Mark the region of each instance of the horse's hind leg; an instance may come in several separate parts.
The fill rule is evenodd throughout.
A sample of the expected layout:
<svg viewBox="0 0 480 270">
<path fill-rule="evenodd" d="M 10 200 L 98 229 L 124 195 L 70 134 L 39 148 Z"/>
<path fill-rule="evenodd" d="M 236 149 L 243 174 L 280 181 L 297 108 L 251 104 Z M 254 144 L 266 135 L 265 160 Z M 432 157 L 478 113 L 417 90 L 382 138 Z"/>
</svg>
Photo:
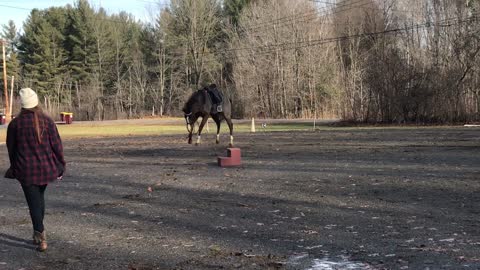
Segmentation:
<svg viewBox="0 0 480 270">
<path fill-rule="evenodd" d="M 216 140 L 216 144 L 219 144 L 219 136 L 220 138 L 219 134 L 221 126 L 221 121 L 218 117 L 218 116 L 216 117 L 212 117 L 215 122 L 217 127 Z"/>
<path fill-rule="evenodd" d="M 208 115 L 207 117 L 203 117 L 202 120 L 202 121 L 199 127 L 197 139 L 196 145 L 200 144 L 201 138 L 201 133 L 203 129 L 204 126 L 208 120 Z"/>
<path fill-rule="evenodd" d="M 231 118 L 229 118 L 225 117 L 225 119 L 229 127 L 230 133 L 230 141 L 229 146 L 232 147 L 233 147 L 233 124 Z"/>
</svg>

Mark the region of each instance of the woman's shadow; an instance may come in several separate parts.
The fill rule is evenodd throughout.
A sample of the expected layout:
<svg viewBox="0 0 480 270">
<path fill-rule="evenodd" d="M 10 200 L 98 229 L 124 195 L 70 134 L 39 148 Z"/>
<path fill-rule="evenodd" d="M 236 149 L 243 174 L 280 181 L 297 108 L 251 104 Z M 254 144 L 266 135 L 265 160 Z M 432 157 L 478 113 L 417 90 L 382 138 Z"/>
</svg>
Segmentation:
<svg viewBox="0 0 480 270">
<path fill-rule="evenodd" d="M 8 246 L 12 247 L 23 248 L 33 250 L 35 250 L 35 246 L 33 245 L 32 240 L 28 240 L 9 235 L 2 233 L 0 233 L 0 247 L 3 246 Z"/>
</svg>

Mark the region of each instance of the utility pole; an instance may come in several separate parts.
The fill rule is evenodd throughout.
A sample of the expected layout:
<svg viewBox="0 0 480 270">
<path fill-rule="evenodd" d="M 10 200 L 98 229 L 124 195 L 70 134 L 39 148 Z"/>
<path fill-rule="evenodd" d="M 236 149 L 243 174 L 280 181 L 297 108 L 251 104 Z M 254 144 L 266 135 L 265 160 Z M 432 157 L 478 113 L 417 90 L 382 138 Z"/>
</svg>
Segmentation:
<svg viewBox="0 0 480 270">
<path fill-rule="evenodd" d="M 10 121 L 12 118 L 13 101 L 13 96 L 14 82 L 15 78 L 13 75 L 11 78 L 10 99 L 9 102 L 9 114 L 7 115 L 8 119 L 7 121 Z"/>
<path fill-rule="evenodd" d="M 5 41 L 3 40 L 1 40 L 2 46 L 3 64 L 3 74 L 4 84 L 5 106 L 6 121 L 9 121 L 8 117 L 7 117 L 9 113 L 9 108 L 8 91 L 7 72 L 6 62 L 5 45 Z"/>
</svg>

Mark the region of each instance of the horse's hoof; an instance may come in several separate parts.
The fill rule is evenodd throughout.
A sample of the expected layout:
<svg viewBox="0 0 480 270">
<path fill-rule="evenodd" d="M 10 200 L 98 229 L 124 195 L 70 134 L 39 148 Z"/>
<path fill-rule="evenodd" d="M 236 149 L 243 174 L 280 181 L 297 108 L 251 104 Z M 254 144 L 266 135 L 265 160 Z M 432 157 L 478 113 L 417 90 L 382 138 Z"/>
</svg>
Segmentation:
<svg viewBox="0 0 480 270">
<path fill-rule="evenodd" d="M 231 149 L 234 145 L 230 143 L 229 146 Z"/>
<path fill-rule="evenodd" d="M 195 146 L 198 146 L 199 144 L 200 143 L 195 143 Z"/>
<path fill-rule="evenodd" d="M 216 144 L 219 144 L 219 141 L 216 141 Z"/>
</svg>

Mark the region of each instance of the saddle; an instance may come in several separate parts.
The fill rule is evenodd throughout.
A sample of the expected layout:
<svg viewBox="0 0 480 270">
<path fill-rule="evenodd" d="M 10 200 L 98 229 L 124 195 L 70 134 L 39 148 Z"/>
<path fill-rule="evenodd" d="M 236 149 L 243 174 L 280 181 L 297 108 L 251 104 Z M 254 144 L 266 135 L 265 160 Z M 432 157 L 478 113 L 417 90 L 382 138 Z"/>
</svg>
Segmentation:
<svg viewBox="0 0 480 270">
<path fill-rule="evenodd" d="M 211 99 L 213 104 L 211 111 L 212 114 L 223 112 L 223 99 L 224 101 L 223 95 L 217 88 L 215 84 L 211 84 L 211 85 L 205 88 Z"/>
</svg>

